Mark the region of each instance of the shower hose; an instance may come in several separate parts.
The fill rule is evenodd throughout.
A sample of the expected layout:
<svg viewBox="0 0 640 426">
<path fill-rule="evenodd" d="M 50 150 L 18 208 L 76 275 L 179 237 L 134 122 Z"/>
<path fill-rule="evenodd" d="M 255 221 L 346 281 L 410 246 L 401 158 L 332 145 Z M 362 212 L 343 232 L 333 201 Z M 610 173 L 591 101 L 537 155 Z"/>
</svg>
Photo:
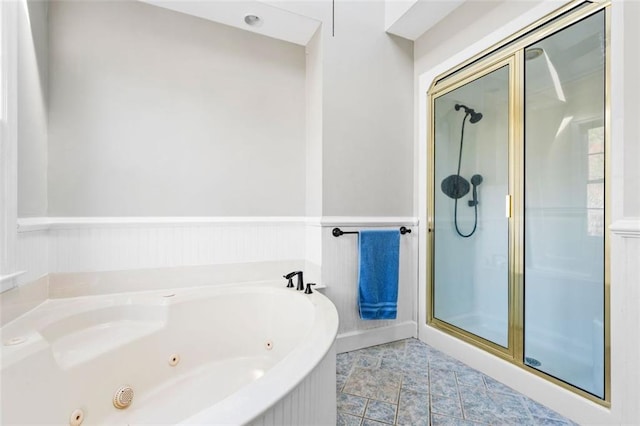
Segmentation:
<svg viewBox="0 0 640 426">
<path fill-rule="evenodd" d="M 466 238 L 470 237 L 475 233 L 477 226 L 477 200 L 475 200 L 474 207 L 474 224 L 473 228 L 469 234 L 463 234 L 460 230 L 458 226 L 457 220 L 458 202 L 458 198 L 455 198 L 454 203 L 454 221 L 455 229 L 459 236 Z M 466 113 L 463 119 L 461 129 L 461 134 L 459 156 L 458 160 L 457 175 L 459 179 L 460 177 L 461 161 L 463 148 L 464 132 L 466 120 L 470 113 Z"/>
</svg>

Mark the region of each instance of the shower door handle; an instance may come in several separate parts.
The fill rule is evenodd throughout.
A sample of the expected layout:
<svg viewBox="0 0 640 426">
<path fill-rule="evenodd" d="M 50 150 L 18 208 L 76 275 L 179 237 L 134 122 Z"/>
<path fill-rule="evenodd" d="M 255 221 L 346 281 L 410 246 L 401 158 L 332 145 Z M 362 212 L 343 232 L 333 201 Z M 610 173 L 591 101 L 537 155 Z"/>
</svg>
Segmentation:
<svg viewBox="0 0 640 426">
<path fill-rule="evenodd" d="M 511 204 L 511 195 L 507 194 L 505 197 L 505 214 L 506 218 L 511 218 L 512 213 Z"/>
</svg>

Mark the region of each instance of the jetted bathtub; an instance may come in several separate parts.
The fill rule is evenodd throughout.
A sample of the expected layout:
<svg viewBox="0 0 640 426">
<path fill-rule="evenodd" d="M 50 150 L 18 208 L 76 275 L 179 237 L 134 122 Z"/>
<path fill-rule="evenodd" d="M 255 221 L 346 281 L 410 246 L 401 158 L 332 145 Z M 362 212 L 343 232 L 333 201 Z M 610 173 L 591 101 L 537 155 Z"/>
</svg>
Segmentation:
<svg viewBox="0 0 640 426">
<path fill-rule="evenodd" d="M 1 424 L 267 424 L 335 424 L 335 339 L 339 320 L 334 305 L 317 291 L 310 295 L 283 287 L 282 282 L 258 283 L 127 293 L 48 300 L 2 328 Z"/>
</svg>

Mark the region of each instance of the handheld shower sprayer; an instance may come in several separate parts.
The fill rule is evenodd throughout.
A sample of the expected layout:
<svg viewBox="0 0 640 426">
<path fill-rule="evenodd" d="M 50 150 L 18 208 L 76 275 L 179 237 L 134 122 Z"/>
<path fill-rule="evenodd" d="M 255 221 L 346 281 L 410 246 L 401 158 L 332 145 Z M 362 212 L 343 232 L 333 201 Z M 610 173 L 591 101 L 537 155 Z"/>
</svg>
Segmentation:
<svg viewBox="0 0 640 426">
<path fill-rule="evenodd" d="M 461 130 L 460 147 L 458 161 L 457 174 L 448 176 L 441 183 L 441 190 L 448 196 L 454 200 L 454 223 L 456 232 L 463 238 L 467 238 L 475 233 L 477 226 L 477 205 L 479 204 L 477 192 L 477 187 L 482 183 L 483 179 L 480 174 L 473 175 L 471 179 L 472 191 L 472 200 L 468 200 L 468 207 L 474 207 L 474 225 L 472 231 L 468 234 L 464 234 L 458 229 L 457 216 L 458 199 L 466 195 L 469 191 L 470 187 L 469 182 L 460 175 L 464 136 L 465 123 L 468 117 L 470 123 L 474 124 L 480 121 L 483 117 L 482 113 L 477 112 L 473 109 L 461 104 L 455 104 L 454 108 L 457 111 L 463 109 L 465 113 L 462 123 Z"/>
<path fill-rule="evenodd" d="M 476 206 L 478 203 L 477 190 L 477 186 L 481 184 L 483 180 L 482 176 L 478 174 L 474 174 L 476 175 L 473 175 L 470 181 L 472 186 L 472 200 L 469 200 L 468 203 L 469 206 L 472 207 Z"/>
</svg>

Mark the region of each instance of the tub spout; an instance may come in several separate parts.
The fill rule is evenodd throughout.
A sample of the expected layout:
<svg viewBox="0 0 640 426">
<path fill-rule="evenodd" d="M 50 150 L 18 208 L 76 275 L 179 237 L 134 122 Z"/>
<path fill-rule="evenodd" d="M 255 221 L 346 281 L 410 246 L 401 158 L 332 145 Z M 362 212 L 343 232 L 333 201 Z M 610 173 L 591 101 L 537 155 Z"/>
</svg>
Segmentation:
<svg viewBox="0 0 640 426">
<path fill-rule="evenodd" d="M 300 291 L 304 290 L 303 273 L 302 271 L 298 271 L 297 273 L 298 277 L 296 290 Z"/>
<path fill-rule="evenodd" d="M 288 287 L 292 287 L 292 278 L 297 275 L 298 276 L 296 290 L 300 291 L 304 290 L 303 273 L 302 271 L 294 271 L 284 276 L 284 278 L 288 279 L 290 283 L 286 286 Z"/>
</svg>

